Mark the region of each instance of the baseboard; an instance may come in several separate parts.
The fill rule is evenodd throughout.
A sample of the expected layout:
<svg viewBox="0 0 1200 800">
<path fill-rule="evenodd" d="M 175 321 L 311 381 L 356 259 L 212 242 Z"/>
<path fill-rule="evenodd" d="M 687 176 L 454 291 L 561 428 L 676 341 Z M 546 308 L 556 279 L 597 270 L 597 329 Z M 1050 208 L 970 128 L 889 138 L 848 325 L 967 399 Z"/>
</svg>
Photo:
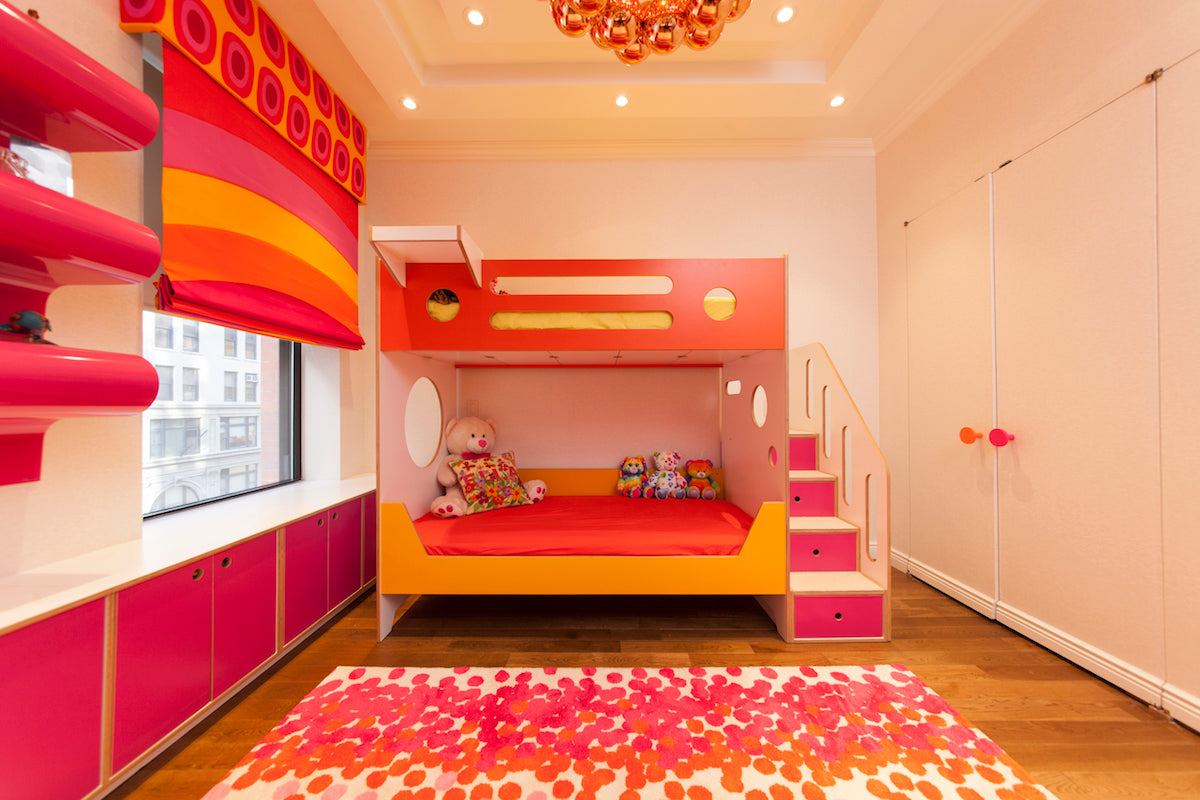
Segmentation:
<svg viewBox="0 0 1200 800">
<path fill-rule="evenodd" d="M 907 553 L 903 553 L 893 549 L 890 552 L 890 564 L 892 568 L 897 569 L 906 574 L 909 570 L 910 557 Z"/>
<path fill-rule="evenodd" d="M 1163 707 L 1164 694 L 1162 677 L 1153 675 L 1058 629 L 1030 616 L 1011 606 L 1001 603 L 997 607 L 996 620 L 1053 651 L 1149 704 L 1156 707 Z M 1196 713 L 1198 709 L 1195 703 L 1195 698 L 1191 698 L 1191 712 Z"/>
<path fill-rule="evenodd" d="M 995 597 L 984 593 L 910 557 L 907 561 L 907 573 L 990 619 L 995 618 Z"/>
<path fill-rule="evenodd" d="M 1200 697 L 1188 693 L 1183 690 L 1168 683 L 1163 688 L 1163 708 L 1171 717 L 1180 723 L 1200 733 Z"/>
</svg>

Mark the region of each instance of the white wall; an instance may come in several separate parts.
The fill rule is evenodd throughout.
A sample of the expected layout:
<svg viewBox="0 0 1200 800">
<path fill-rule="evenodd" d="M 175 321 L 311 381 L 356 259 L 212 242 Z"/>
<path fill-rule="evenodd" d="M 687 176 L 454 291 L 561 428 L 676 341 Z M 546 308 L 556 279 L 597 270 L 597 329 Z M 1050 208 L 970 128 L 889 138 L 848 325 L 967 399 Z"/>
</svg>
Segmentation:
<svg viewBox="0 0 1200 800">
<path fill-rule="evenodd" d="M 843 157 L 781 159 L 410 162 L 371 160 L 366 218 L 371 225 L 462 224 L 487 259 L 592 258 L 788 257 L 788 342 L 793 347 L 816 341 L 824 342 L 871 427 L 878 429 L 878 357 L 873 158 Z"/>
</svg>

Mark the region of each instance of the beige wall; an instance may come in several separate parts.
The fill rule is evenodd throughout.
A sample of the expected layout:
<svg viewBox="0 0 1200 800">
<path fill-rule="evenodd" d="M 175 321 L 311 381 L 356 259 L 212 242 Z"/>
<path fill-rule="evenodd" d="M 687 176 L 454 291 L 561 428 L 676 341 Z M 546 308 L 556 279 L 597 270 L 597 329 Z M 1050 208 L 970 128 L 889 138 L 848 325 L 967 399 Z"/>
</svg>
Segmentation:
<svg viewBox="0 0 1200 800">
<path fill-rule="evenodd" d="M 45 437 L 41 482 L 0 486 L 0 516 L 4 521 L 4 533 L 0 537 L 0 574 L 14 573 L 141 536 L 141 442 L 139 417 L 69 419 L 54 423 Z M 48 338 L 59 345 L 127 353 L 140 352 L 140 289 L 136 286 L 82 287 L 63 287 L 52 294 L 46 310 L 53 329 Z M 90 0 L 69 0 L 39 7 L 41 23 L 136 86 L 141 86 L 141 39 L 123 34 L 116 25 L 114 5 Z M 76 154 L 73 159 L 76 199 L 129 218 L 141 220 L 141 153 Z"/>
<path fill-rule="evenodd" d="M 462 224 L 487 258 L 611 258 L 788 257 L 788 343 L 794 347 L 817 341 L 825 343 L 870 426 L 877 430 L 877 323 L 873 157 L 840 157 L 779 159 L 414 162 L 375 160 L 370 163 L 366 217 L 371 225 Z"/>
</svg>

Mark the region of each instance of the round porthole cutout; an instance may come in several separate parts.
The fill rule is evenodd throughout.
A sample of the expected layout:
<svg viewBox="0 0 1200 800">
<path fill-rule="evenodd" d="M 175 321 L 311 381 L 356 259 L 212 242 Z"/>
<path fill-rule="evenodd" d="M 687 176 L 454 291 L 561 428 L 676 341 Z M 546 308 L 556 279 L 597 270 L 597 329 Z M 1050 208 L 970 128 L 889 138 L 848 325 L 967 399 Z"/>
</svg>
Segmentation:
<svg viewBox="0 0 1200 800">
<path fill-rule="evenodd" d="M 442 424 L 442 413 L 440 396 L 435 385 L 429 378 L 422 376 L 415 382 L 410 390 L 405 407 L 404 418 L 405 440 L 410 457 L 418 467 L 428 467 L 438 455 L 440 451 Z"/>
</svg>

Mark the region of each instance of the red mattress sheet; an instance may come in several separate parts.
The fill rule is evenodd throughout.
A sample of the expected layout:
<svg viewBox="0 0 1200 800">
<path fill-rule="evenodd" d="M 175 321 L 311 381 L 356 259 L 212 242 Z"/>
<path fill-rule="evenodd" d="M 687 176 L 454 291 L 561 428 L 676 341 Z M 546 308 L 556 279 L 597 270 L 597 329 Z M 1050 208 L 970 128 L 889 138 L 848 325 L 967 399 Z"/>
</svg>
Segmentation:
<svg viewBox="0 0 1200 800">
<path fill-rule="evenodd" d="M 549 496 L 537 504 L 504 508 L 456 518 L 440 519 L 428 514 L 414 521 L 417 533 L 429 555 L 585 555 L 592 556 L 737 555 L 754 519 L 734 504 L 724 500 L 662 500 L 634 499 L 615 495 L 611 496 Z"/>
</svg>

